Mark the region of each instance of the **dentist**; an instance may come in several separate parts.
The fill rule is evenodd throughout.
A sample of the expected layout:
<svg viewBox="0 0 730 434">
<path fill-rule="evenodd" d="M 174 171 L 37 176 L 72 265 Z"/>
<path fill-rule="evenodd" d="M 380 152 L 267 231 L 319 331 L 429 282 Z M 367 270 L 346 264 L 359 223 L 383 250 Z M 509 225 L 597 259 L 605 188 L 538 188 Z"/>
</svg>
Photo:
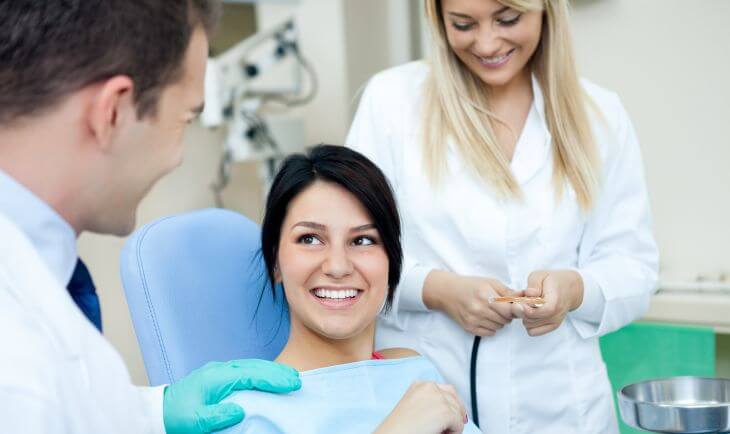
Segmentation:
<svg viewBox="0 0 730 434">
<path fill-rule="evenodd" d="M 657 278 L 658 254 L 651 228 L 650 209 L 639 144 L 630 119 L 616 94 L 578 77 L 574 63 L 567 0 L 425 0 L 431 39 L 429 61 L 406 64 L 377 74 L 367 85 L 346 143 L 375 161 L 392 182 L 403 220 L 404 269 L 393 308 L 377 328 L 376 342 L 379 347 L 410 347 L 434 361 L 448 383 L 453 384 L 484 432 L 507 434 L 530 433 L 553 434 L 618 433 L 611 392 L 597 338 L 640 317 L 646 309 Z M 545 297 L 544 307 L 521 309 L 488 301 L 493 296 L 520 294 Z"/>
<path fill-rule="evenodd" d="M 179 165 L 182 159 L 181 141 L 185 127 L 202 110 L 204 77 L 209 34 L 217 19 L 217 6 L 213 0 L 16 0 L 0 2 L 0 422 L 3 432 L 31 434 L 208 433 L 241 422 L 245 412 L 237 405 L 217 403 L 236 389 L 253 389 L 285 393 L 301 386 L 296 370 L 270 362 L 247 360 L 206 365 L 175 384 L 157 388 L 133 387 L 119 353 L 102 336 L 101 312 L 90 274 L 76 254 L 76 238 L 85 231 L 122 236 L 133 230 L 137 205 L 158 179 Z"/>
</svg>

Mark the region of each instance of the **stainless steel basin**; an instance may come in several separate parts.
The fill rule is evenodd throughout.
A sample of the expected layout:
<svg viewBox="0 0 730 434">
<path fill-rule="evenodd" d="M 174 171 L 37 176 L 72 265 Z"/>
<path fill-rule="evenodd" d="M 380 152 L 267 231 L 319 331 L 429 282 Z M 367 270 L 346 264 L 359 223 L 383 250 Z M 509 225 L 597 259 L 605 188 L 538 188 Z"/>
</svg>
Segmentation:
<svg viewBox="0 0 730 434">
<path fill-rule="evenodd" d="M 668 433 L 730 433 L 730 379 L 691 377 L 677 377 L 641 382 L 624 387 L 618 393 L 619 409 L 624 422 L 633 427 L 653 432 Z"/>
</svg>

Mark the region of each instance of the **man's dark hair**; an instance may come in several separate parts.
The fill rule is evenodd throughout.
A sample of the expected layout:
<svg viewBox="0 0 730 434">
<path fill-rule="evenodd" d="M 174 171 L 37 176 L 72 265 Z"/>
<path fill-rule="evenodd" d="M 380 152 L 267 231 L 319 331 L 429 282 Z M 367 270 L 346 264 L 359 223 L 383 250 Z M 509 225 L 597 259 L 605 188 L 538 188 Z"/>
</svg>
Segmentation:
<svg viewBox="0 0 730 434">
<path fill-rule="evenodd" d="M 400 278 L 403 258 L 400 219 L 394 196 L 389 184 L 381 170 L 365 156 L 347 147 L 328 145 L 319 145 L 314 147 L 305 154 L 294 154 L 286 158 L 274 179 L 267 198 L 261 236 L 261 252 L 264 259 L 267 275 L 271 288 L 275 288 L 275 272 L 282 226 L 287 214 L 290 202 L 312 184 L 319 180 L 336 184 L 348 191 L 361 203 L 372 219 L 389 261 L 388 282 L 389 287 L 384 311 L 389 310 Z M 336 203 L 331 203 L 333 207 L 341 206 Z"/>
<path fill-rule="evenodd" d="M 217 22 L 220 9 L 217 0 L 0 0 L 0 126 L 25 117 L 36 115 L 54 107 L 65 97 L 87 85 L 118 75 L 128 75 L 134 82 L 134 94 L 138 117 L 154 115 L 162 89 L 180 78 L 184 58 L 194 29 L 200 25 L 210 34 Z"/>
</svg>

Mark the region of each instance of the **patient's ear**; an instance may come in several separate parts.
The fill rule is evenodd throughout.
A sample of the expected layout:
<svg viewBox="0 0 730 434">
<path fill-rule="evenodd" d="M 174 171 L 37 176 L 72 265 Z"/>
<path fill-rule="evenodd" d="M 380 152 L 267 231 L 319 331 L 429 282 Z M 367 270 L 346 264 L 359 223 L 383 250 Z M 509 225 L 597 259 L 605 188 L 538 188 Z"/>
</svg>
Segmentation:
<svg viewBox="0 0 730 434">
<path fill-rule="evenodd" d="M 275 264 L 274 273 L 274 279 L 276 284 L 278 284 L 282 283 L 280 269 L 277 262 L 276 266 Z"/>
</svg>

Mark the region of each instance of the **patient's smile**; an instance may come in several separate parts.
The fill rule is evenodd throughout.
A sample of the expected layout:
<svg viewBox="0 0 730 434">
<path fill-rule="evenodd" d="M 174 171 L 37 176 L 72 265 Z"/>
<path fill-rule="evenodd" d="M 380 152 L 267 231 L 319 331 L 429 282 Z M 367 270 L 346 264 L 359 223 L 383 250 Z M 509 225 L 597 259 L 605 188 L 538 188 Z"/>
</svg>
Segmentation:
<svg viewBox="0 0 730 434">
<path fill-rule="evenodd" d="M 338 309 L 345 308 L 352 306 L 360 299 L 363 292 L 364 291 L 352 288 L 333 288 L 321 287 L 310 290 L 310 292 L 317 301 L 319 303 L 325 306 L 325 307 Z"/>
</svg>

